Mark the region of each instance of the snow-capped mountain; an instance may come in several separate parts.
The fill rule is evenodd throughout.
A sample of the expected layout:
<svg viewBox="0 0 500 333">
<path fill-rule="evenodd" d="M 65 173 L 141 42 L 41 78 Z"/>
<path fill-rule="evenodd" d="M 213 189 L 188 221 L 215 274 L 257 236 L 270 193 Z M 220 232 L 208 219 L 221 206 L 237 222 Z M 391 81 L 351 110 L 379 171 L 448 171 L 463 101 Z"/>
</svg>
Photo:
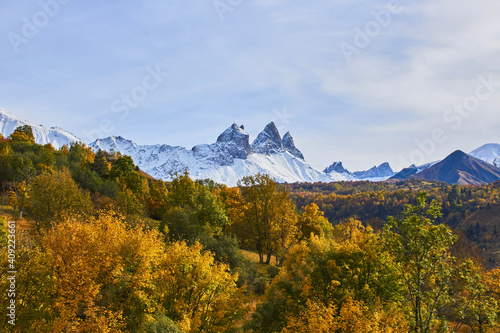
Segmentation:
<svg viewBox="0 0 500 333">
<path fill-rule="evenodd" d="M 58 149 L 64 145 L 68 145 L 73 142 L 82 141 L 70 133 L 60 128 L 56 127 L 47 128 L 41 125 L 37 125 L 21 119 L 1 108 L 0 109 L 0 132 L 5 138 L 11 135 L 17 127 L 27 125 L 31 126 L 36 143 L 43 145 L 50 143 L 54 148 Z"/>
<path fill-rule="evenodd" d="M 388 179 L 388 178 L 393 176 L 395 173 L 390 166 L 389 163 L 386 162 L 378 166 L 375 166 L 370 169 L 366 171 L 358 171 L 353 173 L 354 176 L 359 179 L 378 179 L 383 180 Z"/>
<path fill-rule="evenodd" d="M 334 162 L 333 164 L 326 168 L 325 169 L 323 172 L 329 174 L 335 172 L 335 173 L 346 174 L 350 174 L 350 172 L 346 169 L 343 167 L 342 162 Z"/>
<path fill-rule="evenodd" d="M 378 166 L 379 167 L 375 166 L 368 170 L 364 171 L 357 171 L 352 173 L 343 167 L 342 162 L 335 162 L 324 170 L 325 174 L 333 175 L 338 173 L 344 175 L 348 180 L 352 180 L 354 181 L 359 180 L 378 181 L 382 181 L 386 180 L 395 174 L 395 173 L 387 162 L 384 163 Z"/>
<path fill-rule="evenodd" d="M 486 144 L 476 149 L 470 153 L 470 155 L 476 158 L 484 161 L 488 163 L 492 164 L 497 167 L 500 167 L 500 144 L 490 143 L 491 144 Z"/>
<path fill-rule="evenodd" d="M 176 172 L 182 172 L 187 169 L 192 177 L 196 179 L 209 179 L 234 187 L 241 178 L 259 173 L 265 173 L 273 177 L 280 182 L 330 182 L 336 180 L 348 180 L 345 176 L 340 174 L 328 175 L 312 167 L 304 160 L 301 152 L 295 147 L 292 136 L 288 132 L 282 139 L 274 123 L 270 123 L 257 137 L 253 143 L 249 145 L 249 134 L 245 131 L 243 126 L 233 124 L 218 137 L 215 143 L 198 145 L 189 150 L 183 147 L 175 147 L 167 145 L 138 145 L 133 142 L 122 137 L 110 137 L 103 139 L 99 139 L 90 144 L 92 148 L 118 152 L 131 156 L 135 163 L 144 171 L 156 178 L 167 180 L 171 179 L 172 174 Z"/>
</svg>

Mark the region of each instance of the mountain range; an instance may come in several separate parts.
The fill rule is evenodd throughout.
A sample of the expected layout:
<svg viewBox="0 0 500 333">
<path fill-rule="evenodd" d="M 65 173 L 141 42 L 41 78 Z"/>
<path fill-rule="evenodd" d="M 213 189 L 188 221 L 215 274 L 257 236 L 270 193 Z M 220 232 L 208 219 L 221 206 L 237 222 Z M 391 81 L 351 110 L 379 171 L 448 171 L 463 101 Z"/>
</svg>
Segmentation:
<svg viewBox="0 0 500 333">
<path fill-rule="evenodd" d="M 443 160 L 409 177 L 413 179 L 417 179 L 436 180 L 445 182 L 449 184 L 470 185 L 481 185 L 494 182 L 500 180 L 500 169 L 494 165 L 474 157 L 459 150 L 457 150 L 448 156 Z M 484 150 L 478 150 L 482 152 Z"/>
<path fill-rule="evenodd" d="M 460 151 L 456 151 L 443 160 L 420 166 L 413 165 L 395 174 L 388 162 L 364 171 L 351 172 L 344 168 L 341 162 L 336 162 L 321 171 L 307 163 L 302 152 L 296 147 L 292 135 L 288 132 L 282 137 L 272 121 L 270 122 L 251 144 L 244 126 L 233 124 L 217 137 L 214 143 L 197 145 L 190 149 L 165 144 L 147 145 L 140 145 L 120 136 L 115 136 L 99 139 L 89 144 L 93 149 L 119 153 L 131 156 L 135 163 L 145 172 L 158 179 L 170 180 L 175 173 L 187 170 L 194 179 L 210 179 L 229 186 L 235 186 L 242 177 L 265 172 L 280 182 L 322 182 L 366 180 L 375 181 L 414 179 L 436 180 L 451 183 L 479 185 L 500 180 L 500 144 L 487 144 L 467 154 Z M 80 141 L 77 137 L 60 128 L 54 127 L 49 128 L 25 121 L 0 108 L 0 133 L 7 137 L 19 126 L 28 125 L 32 127 L 35 140 L 38 144 L 50 143 L 56 148 Z"/>
<path fill-rule="evenodd" d="M 187 169 L 192 177 L 196 179 L 209 179 L 234 187 L 242 177 L 262 173 L 268 174 L 280 182 L 329 182 L 337 180 L 352 180 L 350 175 L 336 174 L 331 176 L 312 167 L 305 161 L 302 153 L 295 146 L 292 136 L 288 133 L 281 137 L 275 125 L 271 121 L 250 145 L 249 134 L 245 131 L 243 126 L 232 125 L 219 135 L 215 143 L 198 145 L 188 150 L 183 147 L 164 145 L 138 145 L 133 142 L 122 137 L 110 137 L 97 140 L 89 145 L 93 148 L 118 152 L 131 156 L 134 161 L 141 169 L 154 177 L 167 180 L 176 172 L 182 172 Z"/>
</svg>

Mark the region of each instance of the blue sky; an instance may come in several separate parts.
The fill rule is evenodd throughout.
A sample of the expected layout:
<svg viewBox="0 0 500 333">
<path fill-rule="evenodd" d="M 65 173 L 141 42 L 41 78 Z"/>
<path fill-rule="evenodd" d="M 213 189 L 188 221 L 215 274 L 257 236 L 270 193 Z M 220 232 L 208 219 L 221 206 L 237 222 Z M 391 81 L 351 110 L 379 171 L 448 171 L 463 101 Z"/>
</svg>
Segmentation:
<svg viewBox="0 0 500 333">
<path fill-rule="evenodd" d="M 500 23 L 498 16 L 500 4 L 497 0 L 322 1 L 247 0 L 129 1 L 26 0 L 0 3 L 0 106 L 20 117 L 47 126 L 60 126 L 87 142 L 99 136 L 121 135 L 140 144 L 163 143 L 191 147 L 197 144 L 214 142 L 219 134 L 233 123 L 243 124 L 253 140 L 269 121 L 275 121 L 282 134 L 290 130 L 298 147 L 313 166 L 322 169 L 335 161 L 342 161 L 349 170 L 366 169 L 387 161 L 396 169 L 443 158 L 457 148 L 468 151 L 490 142 L 500 143 Z"/>
</svg>

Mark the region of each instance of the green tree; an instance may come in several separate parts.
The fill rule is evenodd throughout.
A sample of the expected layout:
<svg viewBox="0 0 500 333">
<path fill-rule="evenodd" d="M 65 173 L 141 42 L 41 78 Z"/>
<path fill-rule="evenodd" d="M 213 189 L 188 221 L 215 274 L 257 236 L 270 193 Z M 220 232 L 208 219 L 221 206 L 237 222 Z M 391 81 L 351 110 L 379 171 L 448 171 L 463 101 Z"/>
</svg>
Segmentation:
<svg viewBox="0 0 500 333">
<path fill-rule="evenodd" d="M 145 204 L 134 192 L 127 188 L 119 192 L 117 201 L 119 206 L 124 214 L 133 215 L 143 215 L 145 212 Z"/>
<path fill-rule="evenodd" d="M 160 220 L 163 216 L 165 212 L 167 204 L 168 198 L 168 191 L 164 181 L 153 181 L 149 187 L 149 192 L 147 196 L 147 202 L 146 202 L 149 215 L 154 218 Z"/>
<path fill-rule="evenodd" d="M 221 234 L 225 226 L 229 224 L 229 221 L 222 203 L 218 197 L 202 182 L 196 182 L 190 179 L 187 172 L 178 176 L 173 180 L 170 186 L 170 190 L 167 197 L 166 212 L 163 218 L 163 223 L 161 227 L 166 226 L 174 238 L 182 239 L 191 241 L 199 239 L 203 235 L 210 234 Z"/>
<path fill-rule="evenodd" d="M 453 259 L 449 252 L 450 246 L 456 241 L 456 237 L 447 226 L 434 224 L 434 220 L 441 215 L 438 203 L 434 199 L 428 206 L 426 203 L 427 193 L 419 193 L 417 205 L 406 205 L 402 219 L 390 218 L 384 228 L 384 236 L 389 249 L 398 263 L 397 267 L 404 279 L 407 297 L 412 311 L 411 324 L 412 330 L 417 333 L 430 333 L 436 324 L 437 311 L 448 302 L 448 291 L 450 286 L 453 267 Z"/>
<path fill-rule="evenodd" d="M 133 161 L 131 157 L 129 156 L 119 156 L 113 164 L 110 171 L 109 176 L 113 178 L 121 178 L 123 179 L 130 174 L 135 170 L 135 166 Z"/>
<path fill-rule="evenodd" d="M 12 168 L 12 177 L 14 181 L 19 182 L 25 181 L 29 183 L 31 182 L 34 176 L 36 176 L 37 172 L 32 160 L 28 157 L 18 154 L 14 154 L 11 162 Z"/>
<path fill-rule="evenodd" d="M 68 170 L 61 171 L 42 174 L 34 178 L 28 192 L 28 206 L 27 210 L 30 216 L 35 222 L 36 227 L 40 231 L 41 228 L 47 228 L 78 214 L 88 214 L 92 209 L 92 205 L 89 194 L 81 190 L 73 180 Z"/>
<path fill-rule="evenodd" d="M 99 150 L 96 154 L 94 160 L 94 161 L 91 165 L 91 169 L 96 172 L 101 177 L 107 177 L 109 173 L 111 168 L 111 164 L 107 161 L 106 154 L 101 150 Z"/>
<path fill-rule="evenodd" d="M 0 184 L 3 188 L 6 184 L 6 183 L 12 180 L 13 175 L 11 159 L 12 159 L 11 148 L 7 140 L 0 139 L 0 171 L 1 169 L 0 176 Z"/>
<path fill-rule="evenodd" d="M 83 143 L 79 142 L 75 142 L 71 144 L 67 157 L 69 162 L 71 172 L 75 168 L 85 169 L 89 167 L 94 161 L 95 155 L 90 147 L 89 147 Z"/>
</svg>

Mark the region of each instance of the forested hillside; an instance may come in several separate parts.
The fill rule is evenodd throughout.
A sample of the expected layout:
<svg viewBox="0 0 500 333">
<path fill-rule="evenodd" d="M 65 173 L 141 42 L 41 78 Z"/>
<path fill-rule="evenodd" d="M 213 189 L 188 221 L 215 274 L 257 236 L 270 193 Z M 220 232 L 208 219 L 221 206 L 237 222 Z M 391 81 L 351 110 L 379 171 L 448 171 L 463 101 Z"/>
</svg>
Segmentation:
<svg viewBox="0 0 500 333">
<path fill-rule="evenodd" d="M 462 187 L 414 180 L 390 183 L 346 182 L 326 184 L 279 184 L 267 175 L 245 177 L 234 189 L 208 181 L 193 181 L 187 173 L 173 175 L 173 180 L 167 183 L 152 178 L 137 168 L 129 157 L 97 151 L 78 143 L 56 150 L 50 145 L 36 145 L 29 126 L 19 127 L 9 138 L 0 138 L 0 182 L 2 194 L 1 252 L 0 305 L 3 310 L 2 331 L 23 332 L 330 332 L 499 332 L 500 269 L 496 268 L 498 249 L 495 217 L 499 206 L 500 183 L 476 187 Z"/>
<path fill-rule="evenodd" d="M 439 203 L 443 215 L 436 218 L 436 222 L 445 224 L 457 232 L 465 234 L 467 240 L 476 245 L 480 251 L 481 255 L 489 266 L 497 266 L 500 261 L 500 255 L 498 248 L 500 241 L 496 228 L 500 229 L 500 216 L 497 212 L 500 208 L 500 182 L 479 186 L 469 186 L 449 185 L 445 183 L 415 180 L 380 182 L 349 182 L 306 184 L 291 184 L 287 186 L 294 201 L 300 209 L 314 202 L 324 213 L 326 218 L 333 224 L 337 224 L 350 218 L 355 218 L 376 229 L 381 229 L 390 216 L 398 216 L 403 210 L 406 204 L 416 204 L 418 193 L 422 191 L 429 193 L 429 197 Z"/>
</svg>

